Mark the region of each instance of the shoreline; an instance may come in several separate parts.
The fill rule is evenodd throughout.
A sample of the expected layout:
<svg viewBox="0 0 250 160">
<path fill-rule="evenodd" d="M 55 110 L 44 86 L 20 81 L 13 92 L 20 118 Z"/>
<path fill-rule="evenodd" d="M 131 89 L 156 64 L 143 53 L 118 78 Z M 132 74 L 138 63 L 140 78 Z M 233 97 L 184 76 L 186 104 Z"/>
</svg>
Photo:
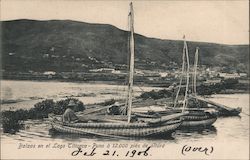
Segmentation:
<svg viewBox="0 0 250 160">
<path fill-rule="evenodd" d="M 9 97 L 4 98 L 4 96 L 1 96 L 1 110 L 18 109 L 22 108 L 27 109 L 33 107 L 33 105 L 37 102 L 47 99 L 53 99 L 55 100 L 60 99 L 64 99 L 68 97 L 76 98 L 83 101 L 85 105 L 90 105 L 95 103 L 96 102 L 103 102 L 109 99 L 121 97 L 122 94 L 112 95 L 114 91 L 110 92 L 113 89 L 118 89 L 114 86 L 108 86 L 105 88 L 105 85 L 119 85 L 117 86 L 121 85 L 116 82 L 112 81 L 106 82 L 108 81 L 104 81 L 74 82 L 65 82 L 54 80 L 11 80 L 1 79 L 0 81 L 1 83 L 10 81 L 11 82 L 19 82 L 21 83 L 17 85 L 21 85 L 24 84 L 20 82 L 37 82 L 38 84 L 34 84 L 38 86 L 39 86 L 39 81 L 40 82 L 44 82 L 50 84 L 44 89 L 50 89 L 51 85 L 53 88 L 54 84 L 52 83 L 65 83 L 69 83 L 76 84 L 76 87 L 79 87 L 79 84 L 84 84 L 80 85 L 81 89 L 75 93 L 71 90 L 67 91 L 68 90 L 62 90 L 62 97 L 53 97 L 55 95 L 59 94 L 59 91 L 57 91 L 51 95 L 52 97 L 45 97 L 42 95 L 26 95 L 26 98 L 24 99 L 21 97 L 13 97 L 7 98 Z M 249 87 L 242 89 L 242 85 L 240 89 L 236 88 L 237 89 L 223 89 L 216 93 L 212 93 L 211 95 L 203 95 L 206 96 L 210 96 L 222 94 L 250 94 Z M 140 89 L 137 94 L 145 93 L 149 93 L 150 91 L 154 90 L 157 92 L 168 88 L 166 87 L 156 87 L 148 85 L 141 85 L 135 84 L 135 86 L 144 87 L 149 87 L 149 88 L 145 90 L 144 88 L 141 93 Z M 101 92 L 98 97 L 96 97 L 97 90 L 92 90 L 92 89 L 95 84 L 102 85 L 104 85 L 104 87 L 99 88 Z M 64 84 L 58 84 L 60 89 L 61 88 L 65 86 Z M 29 87 L 29 83 L 25 83 L 25 86 Z M 110 89 L 105 95 L 106 91 L 106 88 Z M 83 85 L 85 84 L 89 87 L 87 88 Z M 93 86 L 88 86 L 88 84 L 93 84 Z M 33 90 L 30 94 L 35 93 Z M 21 88 L 26 90 L 25 87 Z M 118 94 L 118 91 L 114 92 Z M 50 90 L 44 90 L 46 91 L 44 92 L 48 91 Z M 96 96 L 90 96 L 92 95 L 92 94 Z M 81 93 L 85 93 L 84 95 Z M 75 91 L 74 88 L 73 91 Z M 32 86 L 31 89 L 32 91 Z M 119 91 L 122 92 L 124 91 Z M 78 96 L 81 95 L 80 97 Z"/>
<path fill-rule="evenodd" d="M 66 80 L 68 79 L 8 79 L 1 77 L 0 82 L 3 81 L 24 81 L 41 82 L 52 82 L 73 83 L 80 84 L 78 83 L 99 84 L 116 85 L 125 85 L 126 83 L 125 79 L 124 81 L 106 80 L 101 80 L 103 81 L 97 80 L 84 80 L 70 79 Z M 161 88 L 168 87 L 172 84 L 175 83 L 179 83 L 179 81 L 170 80 L 166 81 L 162 81 L 153 81 L 152 82 L 148 81 L 140 82 L 142 81 L 134 81 L 134 85 L 139 85 L 147 87 L 156 87 Z M 241 83 L 242 79 L 238 79 L 239 81 L 238 83 L 243 85 L 247 85 L 248 86 L 248 90 L 247 88 L 246 91 L 250 92 L 250 79 L 246 79 L 247 82 Z M 200 82 L 200 83 L 197 87 L 201 85 L 202 84 L 206 84 L 202 82 Z M 241 90 L 236 88 L 232 90 Z"/>
<path fill-rule="evenodd" d="M 88 81 L 72 80 L 74 81 L 70 80 L 60 80 L 54 79 L 48 80 L 28 79 L 0 79 L 0 83 L 2 81 L 24 81 L 28 82 L 26 81 L 39 82 L 49 82 L 47 83 L 54 82 L 69 83 L 73 83 L 80 84 L 80 83 L 87 84 L 97 84 L 114 85 L 125 85 L 125 82 L 115 81 Z M 136 82 L 135 81 L 134 85 L 138 85 L 143 84 L 142 86 L 147 87 L 156 87 L 160 88 L 165 87 L 165 85 L 159 85 L 161 84 L 163 83 L 157 83 L 159 84 L 158 86 L 156 82 L 156 84 L 152 84 Z M 167 83 L 166 84 L 167 86 Z"/>
<path fill-rule="evenodd" d="M 219 93 L 216 94 L 250 94 L 250 90 L 241 90 L 235 89 L 233 90 L 223 91 Z"/>
<path fill-rule="evenodd" d="M 29 100 L 19 100 L 21 99 L 13 100 L 1 100 L 0 106 L 1 104 L 0 111 L 0 112 L 9 110 L 14 111 L 20 109 L 29 110 L 27 109 L 33 108 L 36 103 L 41 102 L 47 99 L 51 99 L 49 98 L 41 98 L 43 99 Z M 221 93 L 209 95 L 203 95 L 208 98 L 209 98 L 220 95 L 235 95 L 239 94 L 242 95 L 246 94 L 250 95 L 250 92 L 246 91 L 241 91 L 243 92 L 236 92 L 232 93 L 232 92 Z M 97 103 L 85 103 L 86 107 L 89 106 L 91 106 Z M 98 102 L 99 103 L 104 103 L 104 102 L 112 99 L 113 98 L 105 100 Z M 80 100 L 81 101 L 79 98 L 79 97 L 72 97 L 70 98 L 75 98 Z M 84 98 L 85 97 L 81 97 L 80 98 Z M 63 98 L 61 99 L 65 99 L 67 98 Z M 56 99 L 51 98 L 54 100 Z"/>
</svg>

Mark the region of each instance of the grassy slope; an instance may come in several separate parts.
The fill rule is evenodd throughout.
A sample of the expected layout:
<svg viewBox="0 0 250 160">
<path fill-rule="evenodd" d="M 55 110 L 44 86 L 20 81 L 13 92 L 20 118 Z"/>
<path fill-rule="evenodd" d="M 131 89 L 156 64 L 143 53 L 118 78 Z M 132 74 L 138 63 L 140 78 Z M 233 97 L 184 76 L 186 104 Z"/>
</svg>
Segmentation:
<svg viewBox="0 0 250 160">
<path fill-rule="evenodd" d="M 8 71 L 15 70 L 23 71 L 32 70 L 38 71 L 51 70 L 63 71 L 82 70 L 81 64 L 86 64 L 90 66 L 93 64 L 93 68 L 99 65 L 94 63 L 88 57 L 94 57 L 100 61 L 105 61 L 109 62 L 127 64 L 127 49 L 128 33 L 113 26 L 102 24 L 91 24 L 80 22 L 65 20 L 39 21 L 29 20 L 15 20 L 2 22 L 2 47 L 3 69 Z M 249 65 L 249 45 L 224 45 L 208 43 L 193 42 L 189 42 L 190 59 L 192 64 L 195 49 L 198 45 L 200 49 L 200 64 L 215 66 L 228 66 L 235 67 L 247 72 L 247 68 Z M 180 65 L 183 43 L 182 41 L 165 40 L 150 38 L 140 35 L 135 35 L 136 51 L 136 57 L 141 64 L 143 60 L 150 61 L 155 61 L 159 65 L 164 63 L 169 64 L 170 60 L 179 63 Z M 43 54 L 47 54 L 59 56 L 59 58 L 43 58 Z M 14 56 L 9 56 L 10 51 L 16 53 Z M 82 59 L 77 62 L 71 57 Z M 54 51 L 50 50 L 54 46 Z"/>
</svg>

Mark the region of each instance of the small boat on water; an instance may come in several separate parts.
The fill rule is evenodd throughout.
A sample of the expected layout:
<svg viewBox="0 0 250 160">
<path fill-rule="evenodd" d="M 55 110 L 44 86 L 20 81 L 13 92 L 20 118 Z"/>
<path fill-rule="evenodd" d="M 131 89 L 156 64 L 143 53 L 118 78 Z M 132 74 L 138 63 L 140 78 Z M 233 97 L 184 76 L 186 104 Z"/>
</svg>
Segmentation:
<svg viewBox="0 0 250 160">
<path fill-rule="evenodd" d="M 210 111 L 205 109 L 201 109 L 196 106 L 191 106 L 194 108 L 190 108 L 189 104 L 190 98 L 190 94 L 188 93 L 189 89 L 189 61 L 188 47 L 184 35 L 184 43 L 182 61 L 183 59 L 182 68 L 182 74 L 180 80 L 173 107 L 170 107 L 166 108 L 166 113 L 179 113 L 183 111 L 183 110 L 188 111 L 188 114 L 183 116 L 182 118 L 183 120 L 183 124 L 182 122 L 181 127 L 185 128 L 194 127 L 207 127 L 212 125 L 217 119 L 217 114 L 214 110 Z M 179 107 L 177 107 L 178 97 L 179 99 L 179 94 L 182 84 L 183 77 L 185 70 L 186 67 L 186 87 L 185 92 L 184 99 L 182 103 L 182 109 Z M 196 93 L 196 73 L 198 58 L 198 48 L 196 48 L 194 66 L 193 87 L 193 91 L 195 95 Z"/>
<path fill-rule="evenodd" d="M 222 117 L 223 117 L 238 116 L 240 116 L 238 115 L 242 112 L 242 108 L 240 107 L 235 108 L 227 109 L 217 108 L 217 111 L 220 113 L 218 115 Z"/>
<path fill-rule="evenodd" d="M 200 127 L 205 128 L 211 126 L 217 119 L 217 112 L 214 112 L 214 110 L 201 109 L 195 108 L 188 108 L 186 109 L 185 110 L 186 114 L 181 117 L 183 122 L 181 124 L 179 128 L 185 128 L 185 129 L 189 128 Z M 169 107 L 164 111 L 160 111 L 148 113 L 134 113 L 137 117 L 138 119 L 146 121 L 147 120 L 152 119 L 156 117 L 160 117 L 173 114 L 182 113 L 182 109 L 178 108 L 173 108 Z"/>
<path fill-rule="evenodd" d="M 137 121 L 139 120 L 132 121 L 133 116 L 132 113 L 132 89 L 133 85 L 134 63 L 134 19 L 133 6 L 130 2 L 129 22 L 130 26 L 130 34 L 129 38 L 130 50 L 130 67 L 128 89 L 128 94 L 126 102 L 126 113 L 125 117 L 126 121 L 124 121 L 124 117 L 120 119 L 116 119 L 117 116 L 113 115 L 111 116 L 107 116 L 102 119 L 99 118 L 97 122 L 92 119 L 89 121 L 85 121 L 74 123 L 67 123 L 63 122 L 56 116 L 51 115 L 50 118 L 51 125 L 53 129 L 61 133 L 69 133 L 85 135 L 93 135 L 109 137 L 115 137 L 119 138 L 126 137 L 146 137 L 160 135 L 169 136 L 181 125 L 182 121 L 181 117 L 186 114 L 184 112 L 168 115 L 162 116 L 159 118 L 155 118 L 149 121 Z M 90 117 L 94 115 L 89 114 Z"/>
<path fill-rule="evenodd" d="M 197 96 L 196 85 L 197 66 L 198 62 L 198 55 L 199 51 L 197 47 L 195 55 L 193 78 L 192 80 L 193 84 L 192 86 L 193 94 L 188 96 L 193 99 L 197 102 L 198 101 L 202 102 L 205 105 L 201 105 L 201 107 L 206 108 L 213 108 L 218 112 L 217 115 L 220 116 L 237 116 L 241 113 L 242 109 L 242 108 L 239 107 L 235 108 L 231 108 L 221 104 L 216 103 L 210 100 L 204 98 L 200 96 Z M 213 105 L 210 107 L 208 107 L 208 104 Z"/>
<path fill-rule="evenodd" d="M 93 135 L 109 137 L 118 137 L 116 138 L 125 137 L 147 137 L 159 135 L 169 136 L 179 127 L 182 122 L 183 121 L 179 118 L 184 114 L 174 114 L 176 115 L 162 117 L 149 122 L 132 122 L 128 123 L 123 121 L 118 122 L 90 122 L 68 123 L 64 123 L 58 119 L 54 118 L 53 116 L 51 122 L 52 128 L 59 132 L 64 133 L 76 134 L 85 135 Z"/>
<path fill-rule="evenodd" d="M 228 107 L 224 105 L 217 103 L 207 99 L 200 96 L 193 96 L 192 98 L 202 102 L 206 104 L 203 108 L 212 108 L 216 110 L 217 112 L 218 110 L 218 116 L 224 117 L 231 116 L 237 116 L 242 112 L 242 108 L 240 107 L 234 108 Z M 210 106 L 207 105 L 209 104 Z"/>
<path fill-rule="evenodd" d="M 183 116 L 183 123 L 181 125 L 182 128 L 197 127 L 208 127 L 212 125 L 217 119 L 217 115 L 216 113 L 212 111 L 210 112 L 206 110 L 199 110 L 195 109 L 195 110 L 188 109 L 186 110 L 190 113 L 188 114 Z"/>
</svg>

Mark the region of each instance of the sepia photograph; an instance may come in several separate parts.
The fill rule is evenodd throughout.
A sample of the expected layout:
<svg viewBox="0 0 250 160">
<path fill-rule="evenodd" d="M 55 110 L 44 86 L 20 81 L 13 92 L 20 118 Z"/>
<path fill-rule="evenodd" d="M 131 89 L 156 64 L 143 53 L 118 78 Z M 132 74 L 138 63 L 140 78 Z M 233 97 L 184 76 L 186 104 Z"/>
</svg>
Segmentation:
<svg viewBox="0 0 250 160">
<path fill-rule="evenodd" d="M 221 160 L 250 160 L 249 145 L 249 86 L 250 82 L 249 59 L 249 0 L 222 0 L 214 1 L 204 0 L 200 1 L 194 0 L 93 0 L 0 0 L 0 59 L 1 63 L 0 86 L 1 93 L 0 122 L 0 152 L 2 160 L 17 159 L 21 160 L 34 159 L 40 160 L 45 159 L 66 160 L 74 159 L 123 160 L 127 159 L 142 160 L 188 160 L 212 159 Z"/>
</svg>

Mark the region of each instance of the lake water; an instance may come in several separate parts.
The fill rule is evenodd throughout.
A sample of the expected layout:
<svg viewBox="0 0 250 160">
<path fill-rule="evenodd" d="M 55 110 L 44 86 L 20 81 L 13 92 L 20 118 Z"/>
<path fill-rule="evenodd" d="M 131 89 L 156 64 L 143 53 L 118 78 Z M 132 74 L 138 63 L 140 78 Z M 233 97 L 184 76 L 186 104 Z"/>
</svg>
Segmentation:
<svg viewBox="0 0 250 160">
<path fill-rule="evenodd" d="M 201 130 L 185 131 L 176 131 L 175 135 L 171 139 L 163 138 L 154 140 L 150 139 L 125 140 L 111 139 L 105 139 L 90 137 L 54 136 L 49 134 L 50 124 L 43 121 L 31 121 L 27 122 L 26 129 L 20 131 L 17 135 L 1 134 L 1 145 L 2 151 L 1 158 L 8 157 L 20 159 L 19 157 L 9 154 L 10 149 L 19 155 L 24 159 L 31 158 L 36 158 L 40 154 L 42 159 L 51 158 L 63 159 L 72 158 L 70 154 L 74 149 L 68 147 L 62 148 L 49 148 L 52 154 L 48 153 L 48 149 L 18 149 L 20 144 L 35 144 L 54 145 L 55 143 L 68 146 L 70 144 L 80 145 L 87 144 L 89 148 L 94 145 L 100 145 L 99 151 L 106 150 L 101 145 L 127 144 L 130 146 L 134 144 L 143 145 L 149 145 L 153 146 L 151 150 L 152 157 L 138 157 L 136 158 L 149 159 L 222 159 L 249 159 L 249 94 L 233 94 L 223 95 L 212 95 L 209 99 L 222 104 L 232 107 L 242 107 L 243 110 L 239 117 L 232 117 L 218 118 L 211 128 Z M 33 104 L 46 98 L 51 98 L 56 100 L 66 98 L 67 96 L 79 98 L 85 103 L 94 103 L 103 101 L 112 98 L 124 98 L 125 86 L 121 86 L 101 84 L 90 84 L 59 82 L 44 82 L 22 81 L 1 81 L 1 100 L 6 101 L 11 101 L 14 103 L 6 103 L 1 105 L 2 110 L 8 109 L 25 108 L 31 108 Z M 184 156 L 181 152 L 184 145 L 191 146 L 213 147 L 214 151 L 209 156 L 202 153 L 188 153 Z M 150 87 L 135 87 L 135 95 L 139 95 L 143 90 L 148 91 L 152 89 L 161 89 Z M 116 148 L 119 153 L 129 149 Z M 112 157 L 101 156 L 100 159 L 112 159 Z M 84 157 L 73 157 L 79 159 L 84 159 Z M 120 159 L 125 158 L 121 156 Z"/>
<path fill-rule="evenodd" d="M 85 104 L 90 104 L 102 102 L 108 100 L 112 98 L 117 99 L 124 99 L 126 95 L 127 86 L 118 85 L 98 84 L 79 83 L 61 82 L 50 82 L 28 81 L 18 81 L 3 80 L 1 83 L 1 99 L 2 103 L 1 110 L 23 108 L 27 109 L 33 107 L 34 104 L 45 99 L 52 99 L 57 100 L 64 99 L 68 97 L 77 98 Z M 136 96 L 140 95 L 144 91 L 149 91 L 153 89 L 161 89 L 154 87 L 148 87 L 136 86 L 132 89 L 134 90 L 133 94 Z M 14 102 L 16 103 L 9 103 Z"/>
</svg>

